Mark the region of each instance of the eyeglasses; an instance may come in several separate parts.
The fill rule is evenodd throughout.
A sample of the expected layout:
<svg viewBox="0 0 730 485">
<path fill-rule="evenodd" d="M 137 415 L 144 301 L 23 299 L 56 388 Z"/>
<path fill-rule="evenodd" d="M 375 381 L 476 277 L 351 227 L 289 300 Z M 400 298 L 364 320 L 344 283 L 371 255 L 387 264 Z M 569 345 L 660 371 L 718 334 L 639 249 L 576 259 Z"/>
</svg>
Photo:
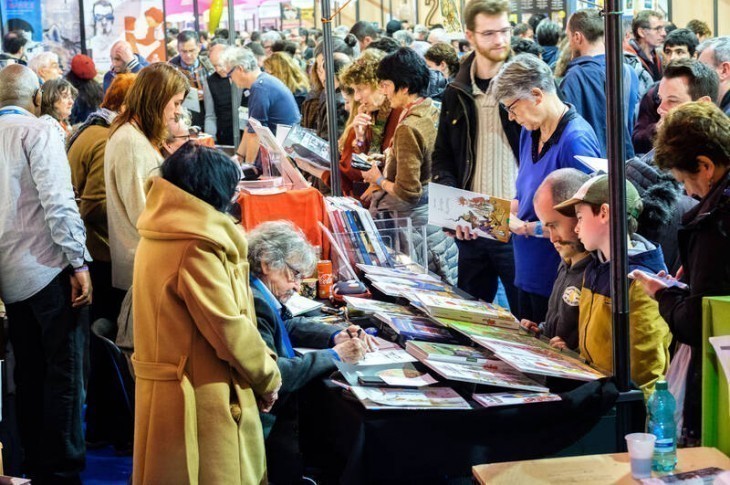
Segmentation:
<svg viewBox="0 0 730 485">
<path fill-rule="evenodd" d="M 514 101 L 508 106 L 502 103 L 500 103 L 501 108 L 503 109 L 514 116 L 515 114 L 514 109 L 513 111 L 514 106 L 523 98 L 519 98 Z"/>
<path fill-rule="evenodd" d="M 505 37 L 510 37 L 512 29 L 511 27 L 507 27 L 499 30 L 488 30 L 480 32 L 473 32 L 479 35 L 487 39 L 495 38 L 493 37 L 498 34 Z"/>
<path fill-rule="evenodd" d="M 226 78 L 231 78 L 231 77 L 235 70 L 239 68 L 241 66 L 235 66 L 227 73 Z"/>
<path fill-rule="evenodd" d="M 285 262 L 286 268 L 287 268 L 288 278 L 292 281 L 300 281 L 302 280 L 304 276 L 301 272 L 294 269 L 289 263 Z"/>
</svg>

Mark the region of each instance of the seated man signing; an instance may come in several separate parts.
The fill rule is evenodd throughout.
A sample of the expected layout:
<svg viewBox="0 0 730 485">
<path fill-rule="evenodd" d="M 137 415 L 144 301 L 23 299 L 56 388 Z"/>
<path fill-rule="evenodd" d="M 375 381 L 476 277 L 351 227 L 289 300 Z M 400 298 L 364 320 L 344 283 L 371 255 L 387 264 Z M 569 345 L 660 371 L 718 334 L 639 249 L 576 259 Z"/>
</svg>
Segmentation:
<svg viewBox="0 0 730 485">
<path fill-rule="evenodd" d="M 610 287 L 610 235 L 609 192 L 607 175 L 600 175 L 590 179 L 568 200 L 554 207 L 563 212 L 574 210 L 578 220 L 576 231 L 586 249 L 595 252 L 585 271 L 579 306 L 579 348 L 581 356 L 594 366 L 609 372 L 613 371 L 612 322 Z M 629 287 L 629 316 L 630 360 L 631 378 L 644 393 L 645 398 L 651 394 L 656 381 L 665 376 L 669 363 L 668 349 L 672 336 L 666 323 L 659 314 L 657 302 L 646 295 L 639 284 L 631 280 Z M 639 235 L 635 233 L 638 218 L 643 208 L 641 198 L 633 185 L 626 181 L 626 205 L 628 221 L 628 270 L 640 269 L 650 274 L 666 270 L 661 249 Z"/>
<path fill-rule="evenodd" d="M 557 169 L 548 175 L 538 188 L 533 199 L 536 214 L 542 223 L 545 233 L 561 257 L 561 261 L 549 300 L 545 321 L 539 324 L 523 318 L 521 325 L 526 329 L 538 335 L 542 334 L 551 339 L 550 344 L 557 348 L 578 349 L 578 339 L 579 301 L 583 280 L 583 274 L 591 258 L 575 232 L 577 220 L 574 214 L 564 215 L 552 207 L 569 199 L 590 177 L 584 173 L 572 168 Z"/>
<path fill-rule="evenodd" d="M 312 318 L 302 317 L 288 318 L 282 317 L 283 305 L 300 286 L 301 279 L 313 273 L 316 262 L 314 250 L 299 230 L 288 221 L 264 222 L 247 234 L 249 245 L 248 257 L 251 275 L 251 285 L 259 331 L 264 341 L 277 355 L 277 364 L 282 376 L 282 383 L 277 404 L 268 414 L 260 414 L 266 443 L 269 478 L 273 483 L 291 483 L 301 477 L 297 436 L 298 404 L 294 393 L 315 379 L 327 375 L 336 369 L 335 360 L 353 364 L 362 359 L 366 352 L 375 348 L 374 339 L 356 326 L 345 327 L 321 323 Z M 321 349 L 296 356 L 293 347 L 303 347 Z"/>
</svg>

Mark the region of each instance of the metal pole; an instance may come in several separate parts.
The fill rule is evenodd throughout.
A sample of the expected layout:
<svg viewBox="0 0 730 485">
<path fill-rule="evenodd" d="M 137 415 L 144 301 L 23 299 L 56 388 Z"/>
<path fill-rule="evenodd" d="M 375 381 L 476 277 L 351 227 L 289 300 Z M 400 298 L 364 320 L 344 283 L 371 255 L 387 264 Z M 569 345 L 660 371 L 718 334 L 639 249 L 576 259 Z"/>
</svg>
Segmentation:
<svg viewBox="0 0 730 485">
<path fill-rule="evenodd" d="M 361 17 L 360 8 L 360 0 L 355 0 L 356 12 L 356 22 L 360 21 L 360 15 Z"/>
<path fill-rule="evenodd" d="M 78 0 L 79 10 L 80 34 L 80 46 L 82 54 L 87 55 L 87 50 L 85 28 L 85 22 L 84 7 L 83 0 Z M 1 21 L 1 15 L 0 18 Z"/>
<path fill-rule="evenodd" d="M 719 37 L 719 18 L 718 20 L 719 13 L 719 9 L 718 0 L 713 0 L 713 15 L 714 17 L 713 22 L 714 32 L 716 37 Z"/>
<path fill-rule="evenodd" d="M 322 7 L 324 54 L 324 66 L 326 75 L 325 82 L 326 102 L 328 126 L 328 133 L 330 149 L 331 175 L 330 179 L 331 183 L 331 190 L 333 195 L 338 196 L 342 195 L 339 165 L 339 159 L 337 133 L 336 98 L 335 94 L 334 71 L 333 49 L 332 28 L 330 20 L 331 15 L 330 0 L 322 0 Z"/>
<path fill-rule="evenodd" d="M 611 295 L 612 303 L 613 337 L 613 368 L 619 392 L 627 392 L 630 387 L 629 316 L 629 306 L 627 276 L 628 272 L 626 207 L 625 166 L 623 84 L 622 13 L 620 7 L 620 0 L 607 0 L 605 6 L 606 76 L 607 80 L 606 98 L 607 126 L 607 140 L 610 212 L 611 227 L 610 234 Z M 621 446 L 629 425 L 629 405 L 618 405 L 617 410 L 617 443 Z"/>
<path fill-rule="evenodd" d="M 234 150 L 238 151 L 238 146 L 240 142 L 239 111 L 240 101 L 237 104 L 237 95 L 239 90 L 235 83 L 231 82 L 231 98 L 233 141 Z M 235 46 L 235 30 L 234 7 L 234 0 L 228 0 L 227 4 L 228 12 L 228 27 L 229 35 L 228 40 L 230 46 Z"/>
<path fill-rule="evenodd" d="M 198 0 L 193 0 L 193 4 L 194 24 L 194 29 L 197 35 L 200 31 L 199 16 L 199 7 Z"/>
<path fill-rule="evenodd" d="M 166 10 L 166 1 L 162 0 L 163 23 L 162 25 L 163 27 L 163 33 L 166 40 L 167 31 Z M 165 47 L 164 51 L 165 61 L 169 60 L 168 59 L 167 53 L 167 49 Z"/>
</svg>

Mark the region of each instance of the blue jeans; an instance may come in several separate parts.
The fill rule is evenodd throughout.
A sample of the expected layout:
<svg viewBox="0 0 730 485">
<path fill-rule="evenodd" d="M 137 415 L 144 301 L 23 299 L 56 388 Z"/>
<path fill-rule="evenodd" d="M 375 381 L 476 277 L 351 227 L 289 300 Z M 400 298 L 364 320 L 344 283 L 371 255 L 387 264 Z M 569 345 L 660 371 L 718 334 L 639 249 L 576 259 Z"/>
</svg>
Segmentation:
<svg viewBox="0 0 730 485">
<path fill-rule="evenodd" d="M 507 297 L 511 311 L 516 314 L 518 307 L 517 289 L 514 285 L 515 272 L 513 247 L 511 242 L 505 243 L 484 238 L 479 238 L 475 240 L 465 241 L 456 240 L 459 249 L 458 272 L 458 287 L 473 296 L 488 302 L 493 302 L 498 289 L 498 279 L 502 281 Z"/>
<path fill-rule="evenodd" d="M 34 484 L 80 484 L 80 473 L 85 465 L 85 443 L 82 426 L 82 410 L 85 397 L 84 385 L 89 336 L 88 307 L 75 309 L 71 307 L 71 290 L 69 274 L 63 271 L 41 291 L 26 300 L 7 305 L 10 338 L 16 358 L 15 376 L 17 387 L 16 397 L 19 430 L 25 454 L 24 472 L 31 478 Z"/>
</svg>

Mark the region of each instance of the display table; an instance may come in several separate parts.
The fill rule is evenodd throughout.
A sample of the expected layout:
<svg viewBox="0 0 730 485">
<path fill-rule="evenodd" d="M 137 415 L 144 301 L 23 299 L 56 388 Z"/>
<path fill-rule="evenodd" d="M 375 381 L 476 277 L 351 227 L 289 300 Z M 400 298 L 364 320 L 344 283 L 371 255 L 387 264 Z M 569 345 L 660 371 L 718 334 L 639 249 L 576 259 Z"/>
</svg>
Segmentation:
<svg viewBox="0 0 730 485">
<path fill-rule="evenodd" d="M 308 462 L 325 469 L 340 483 L 359 484 L 446 483 L 449 479 L 468 477 L 472 466 L 486 462 L 533 458 L 555 455 L 570 447 L 573 453 L 588 453 L 605 452 L 617 449 L 614 440 L 615 419 L 611 416 L 617 393 L 612 381 L 579 383 L 575 389 L 561 394 L 563 401 L 528 405 L 485 408 L 476 405 L 469 411 L 406 411 L 402 410 L 368 411 L 358 402 L 346 398 L 340 388 L 323 379 L 310 387 L 300 408 L 302 447 Z M 637 409 L 636 415 L 643 421 L 641 410 Z M 637 424 L 631 429 L 638 430 L 641 424 Z M 592 438 L 584 439 L 589 431 Z"/>
<path fill-rule="evenodd" d="M 595 485 L 602 484 L 633 484 L 638 482 L 631 477 L 630 465 L 628 453 L 609 454 L 508 462 L 474 466 L 472 469 L 475 480 L 480 484 L 518 484 L 522 483 L 539 484 L 590 483 Z M 690 471 L 710 467 L 715 467 L 730 470 L 730 458 L 715 448 L 701 448 L 678 449 L 678 465 L 674 473 Z"/>
</svg>

